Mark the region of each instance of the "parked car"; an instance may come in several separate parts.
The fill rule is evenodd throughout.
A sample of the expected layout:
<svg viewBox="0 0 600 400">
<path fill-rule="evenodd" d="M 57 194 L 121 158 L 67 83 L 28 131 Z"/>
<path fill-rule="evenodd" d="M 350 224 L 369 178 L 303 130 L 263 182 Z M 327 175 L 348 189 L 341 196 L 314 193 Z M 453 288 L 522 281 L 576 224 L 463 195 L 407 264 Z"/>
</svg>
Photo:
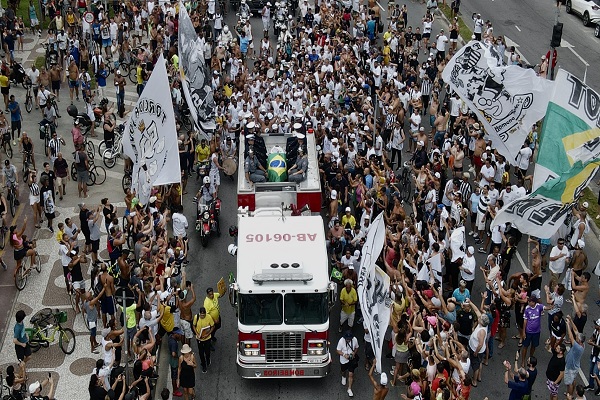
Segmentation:
<svg viewBox="0 0 600 400">
<path fill-rule="evenodd" d="M 566 0 L 566 13 L 574 13 L 580 15 L 582 18 L 584 26 L 589 26 L 592 24 L 600 24 L 600 0 Z"/>
</svg>

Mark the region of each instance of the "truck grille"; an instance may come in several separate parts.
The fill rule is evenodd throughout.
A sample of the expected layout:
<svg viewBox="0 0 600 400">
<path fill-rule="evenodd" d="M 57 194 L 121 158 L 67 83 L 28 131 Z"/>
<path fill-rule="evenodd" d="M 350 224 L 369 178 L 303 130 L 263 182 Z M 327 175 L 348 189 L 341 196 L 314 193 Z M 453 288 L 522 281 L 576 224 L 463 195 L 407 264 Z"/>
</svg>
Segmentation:
<svg viewBox="0 0 600 400">
<path fill-rule="evenodd" d="M 302 333 L 267 333 L 265 339 L 266 362 L 280 362 L 301 361 L 302 357 Z"/>
</svg>

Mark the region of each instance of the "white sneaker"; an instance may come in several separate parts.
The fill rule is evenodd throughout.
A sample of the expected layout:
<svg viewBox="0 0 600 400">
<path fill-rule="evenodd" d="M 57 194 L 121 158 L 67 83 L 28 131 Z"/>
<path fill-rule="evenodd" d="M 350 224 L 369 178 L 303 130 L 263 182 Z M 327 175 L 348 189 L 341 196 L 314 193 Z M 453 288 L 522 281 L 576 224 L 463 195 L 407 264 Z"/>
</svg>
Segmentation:
<svg viewBox="0 0 600 400">
<path fill-rule="evenodd" d="M 349 397 L 353 397 L 354 396 L 352 391 L 353 390 L 349 389 L 347 391 Z"/>
<path fill-rule="evenodd" d="M 342 377 L 341 379 L 341 383 L 344 387 L 345 386 L 347 381 L 346 377 Z"/>
</svg>

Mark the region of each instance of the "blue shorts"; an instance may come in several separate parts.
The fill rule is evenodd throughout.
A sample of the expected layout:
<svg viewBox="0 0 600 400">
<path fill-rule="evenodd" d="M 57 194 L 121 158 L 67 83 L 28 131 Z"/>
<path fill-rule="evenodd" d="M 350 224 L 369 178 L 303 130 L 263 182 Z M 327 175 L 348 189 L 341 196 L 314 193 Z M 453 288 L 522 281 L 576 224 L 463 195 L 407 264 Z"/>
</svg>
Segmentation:
<svg viewBox="0 0 600 400">
<path fill-rule="evenodd" d="M 102 47 L 109 47 L 111 44 L 111 39 L 109 38 L 107 39 L 102 39 Z"/>
<path fill-rule="evenodd" d="M 80 85 L 79 84 L 77 80 L 72 81 L 74 80 L 68 80 L 69 89 L 70 88 L 76 88 Z"/>
<path fill-rule="evenodd" d="M 104 296 L 101 301 L 101 309 L 102 313 L 109 315 L 115 315 L 115 307 L 114 300 L 113 296 Z"/>
<path fill-rule="evenodd" d="M 526 333 L 526 336 L 521 345 L 525 348 L 530 346 L 530 345 L 534 348 L 539 346 L 540 337 L 540 333 L 536 333 Z"/>
</svg>

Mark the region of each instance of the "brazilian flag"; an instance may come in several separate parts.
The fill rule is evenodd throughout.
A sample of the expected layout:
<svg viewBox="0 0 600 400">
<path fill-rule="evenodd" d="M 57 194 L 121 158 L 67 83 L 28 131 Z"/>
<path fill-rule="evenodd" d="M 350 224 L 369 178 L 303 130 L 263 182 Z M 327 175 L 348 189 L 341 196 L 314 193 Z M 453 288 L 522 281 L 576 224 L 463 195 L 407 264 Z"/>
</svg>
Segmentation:
<svg viewBox="0 0 600 400">
<path fill-rule="evenodd" d="M 286 157 L 285 153 L 270 153 L 267 160 L 268 168 L 268 182 L 282 182 L 287 181 L 287 166 Z"/>
</svg>

